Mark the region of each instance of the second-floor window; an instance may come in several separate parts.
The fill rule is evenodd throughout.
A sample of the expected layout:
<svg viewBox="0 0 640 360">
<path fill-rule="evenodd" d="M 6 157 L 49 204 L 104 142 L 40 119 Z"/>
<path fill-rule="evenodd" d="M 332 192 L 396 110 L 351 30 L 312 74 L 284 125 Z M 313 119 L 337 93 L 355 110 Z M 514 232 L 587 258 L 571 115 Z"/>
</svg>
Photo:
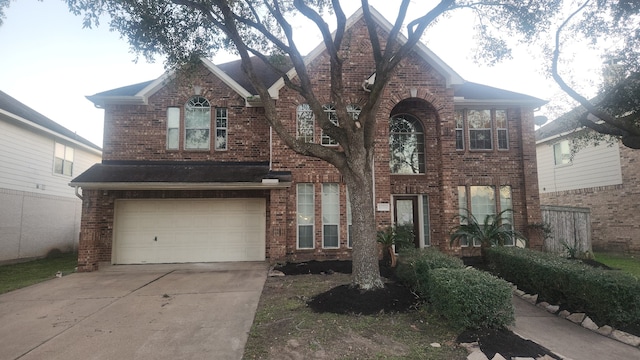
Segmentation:
<svg viewBox="0 0 640 360">
<path fill-rule="evenodd" d="M 194 150 L 206 150 L 210 149 L 211 108 L 208 100 L 200 96 L 195 96 L 190 99 L 185 106 L 185 149 Z"/>
<path fill-rule="evenodd" d="M 227 135 L 228 117 L 227 108 L 216 108 L 216 127 L 215 150 L 227 150 Z"/>
<path fill-rule="evenodd" d="M 492 110 L 488 109 L 466 109 L 464 110 L 456 110 L 455 118 L 456 128 L 456 150 L 464 150 L 467 145 L 470 150 L 492 150 L 497 146 L 498 150 L 509 150 L 508 126 L 507 111 L 503 109 Z M 465 126 L 467 130 L 468 138 L 465 140 Z"/>
<path fill-rule="evenodd" d="M 74 150 L 73 148 L 60 143 L 55 143 L 54 156 L 54 173 L 68 176 L 72 176 L 73 168 L 74 154 Z"/>
<path fill-rule="evenodd" d="M 297 107 L 296 118 L 296 138 L 305 142 L 314 142 L 314 116 L 313 112 L 308 104 L 302 104 Z"/>
<path fill-rule="evenodd" d="M 393 116 L 390 121 L 389 135 L 390 155 L 390 168 L 392 173 L 397 174 L 423 174 L 425 167 L 424 136 L 422 126 L 416 117 L 406 114 Z"/>
</svg>

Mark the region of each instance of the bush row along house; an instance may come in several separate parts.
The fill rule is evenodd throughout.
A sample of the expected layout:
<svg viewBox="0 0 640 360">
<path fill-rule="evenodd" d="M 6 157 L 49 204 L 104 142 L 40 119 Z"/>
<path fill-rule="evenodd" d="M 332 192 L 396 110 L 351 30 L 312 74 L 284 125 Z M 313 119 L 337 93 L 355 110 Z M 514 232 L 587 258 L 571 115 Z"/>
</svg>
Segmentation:
<svg viewBox="0 0 640 360">
<path fill-rule="evenodd" d="M 70 180 L 101 160 L 101 148 L 34 110 L 0 90 L 0 262 L 22 260 L 42 257 L 55 250 L 64 252 L 77 250 L 81 219 L 81 201 L 68 185 Z"/>
<path fill-rule="evenodd" d="M 170 72 L 155 80 L 103 92 L 87 97 L 105 110 L 103 161 L 71 181 L 71 185 L 80 188 L 84 198 L 79 258 L 80 271 L 95 270 L 101 261 L 117 264 L 225 261 L 303 261 L 313 259 L 347 259 L 351 256 L 350 212 L 346 187 L 337 169 L 321 160 L 296 154 L 286 147 L 263 118 L 263 110 L 250 83 L 241 71 L 239 61 L 216 65 L 206 59 L 185 78 Z M 529 224 L 540 222 L 533 111 L 545 102 L 536 98 L 466 81 L 421 43 L 398 67 L 383 95 L 376 145 L 375 180 L 376 222 L 381 229 L 393 224 L 412 224 L 415 247 L 437 247 L 458 255 L 469 246 L 449 246 L 449 232 L 461 208 L 468 208 L 478 217 L 513 208 L 512 224 L 525 233 Z M 367 30 L 360 10 L 350 17 L 343 47 L 345 90 L 350 101 L 348 111 L 355 116 L 368 96 L 366 85 L 375 70 Z M 340 147 L 332 138 L 323 134 L 307 104 L 262 62 L 254 60 L 276 100 L 278 110 L 293 135 L 330 147 Z M 329 93 L 329 61 L 322 44 L 306 57 L 317 93 L 326 100 L 326 117 L 335 116 Z M 392 25 L 373 9 L 378 28 L 389 31 Z M 541 240 L 533 237 L 530 246 L 541 249 Z"/>
</svg>

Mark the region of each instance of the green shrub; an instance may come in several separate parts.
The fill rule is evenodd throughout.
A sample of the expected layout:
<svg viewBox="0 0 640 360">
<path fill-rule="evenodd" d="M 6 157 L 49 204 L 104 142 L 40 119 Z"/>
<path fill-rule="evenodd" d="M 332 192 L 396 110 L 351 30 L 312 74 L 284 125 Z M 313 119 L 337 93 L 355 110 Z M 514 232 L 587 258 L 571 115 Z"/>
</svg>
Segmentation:
<svg viewBox="0 0 640 360">
<path fill-rule="evenodd" d="M 406 285 L 417 291 L 422 296 L 427 298 L 428 292 L 429 272 L 434 269 L 443 268 L 464 268 L 464 264 L 460 259 L 443 253 L 433 248 L 427 248 L 425 249 L 411 249 L 402 251 L 399 256 L 398 265 L 396 269 L 396 274 L 401 281 Z"/>
<path fill-rule="evenodd" d="M 432 306 L 455 326 L 462 328 L 472 329 L 489 327 L 496 328 L 503 328 L 514 323 L 514 311 L 512 303 L 512 290 L 508 283 L 488 273 L 471 268 L 461 269 L 441 268 L 432 270 L 429 274 L 430 279 L 429 296 Z"/>
<path fill-rule="evenodd" d="M 527 249 L 507 248 L 491 248 L 486 253 L 490 268 L 497 275 L 508 281 L 515 283 L 521 289 L 526 292 L 539 295 L 539 299 L 555 304 L 565 305 L 572 311 L 586 312 L 598 325 L 609 325 L 620 328 L 632 326 L 640 319 L 640 281 L 624 272 L 599 269 L 584 264 L 579 261 L 566 259 L 553 254 L 539 252 Z"/>
</svg>

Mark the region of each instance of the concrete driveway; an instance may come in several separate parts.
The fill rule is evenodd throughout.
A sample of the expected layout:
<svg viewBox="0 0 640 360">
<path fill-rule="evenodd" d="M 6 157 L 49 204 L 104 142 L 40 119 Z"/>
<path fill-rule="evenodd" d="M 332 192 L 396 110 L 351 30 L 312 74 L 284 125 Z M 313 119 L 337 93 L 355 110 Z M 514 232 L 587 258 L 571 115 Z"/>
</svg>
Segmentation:
<svg viewBox="0 0 640 360">
<path fill-rule="evenodd" d="M 267 273 L 267 263 L 238 263 L 107 266 L 94 273 L 76 273 L 5 294 L 0 296 L 0 359 L 241 359 Z"/>
</svg>

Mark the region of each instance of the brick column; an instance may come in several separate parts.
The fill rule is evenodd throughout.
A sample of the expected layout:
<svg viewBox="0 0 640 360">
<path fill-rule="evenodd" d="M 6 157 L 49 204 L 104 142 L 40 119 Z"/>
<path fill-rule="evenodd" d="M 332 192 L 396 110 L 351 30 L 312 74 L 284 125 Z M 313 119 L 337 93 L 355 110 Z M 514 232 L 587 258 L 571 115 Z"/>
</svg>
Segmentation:
<svg viewBox="0 0 640 360">
<path fill-rule="evenodd" d="M 286 259 L 287 239 L 287 226 L 286 219 L 287 209 L 288 189 L 272 189 L 270 193 L 268 214 L 266 234 L 266 257 L 272 262 L 280 261 Z"/>
<path fill-rule="evenodd" d="M 78 253 L 78 272 L 90 272 L 98 269 L 100 236 L 98 208 L 98 191 L 94 190 L 83 190 L 83 196 L 81 222 L 81 229 L 79 238 Z"/>
</svg>

